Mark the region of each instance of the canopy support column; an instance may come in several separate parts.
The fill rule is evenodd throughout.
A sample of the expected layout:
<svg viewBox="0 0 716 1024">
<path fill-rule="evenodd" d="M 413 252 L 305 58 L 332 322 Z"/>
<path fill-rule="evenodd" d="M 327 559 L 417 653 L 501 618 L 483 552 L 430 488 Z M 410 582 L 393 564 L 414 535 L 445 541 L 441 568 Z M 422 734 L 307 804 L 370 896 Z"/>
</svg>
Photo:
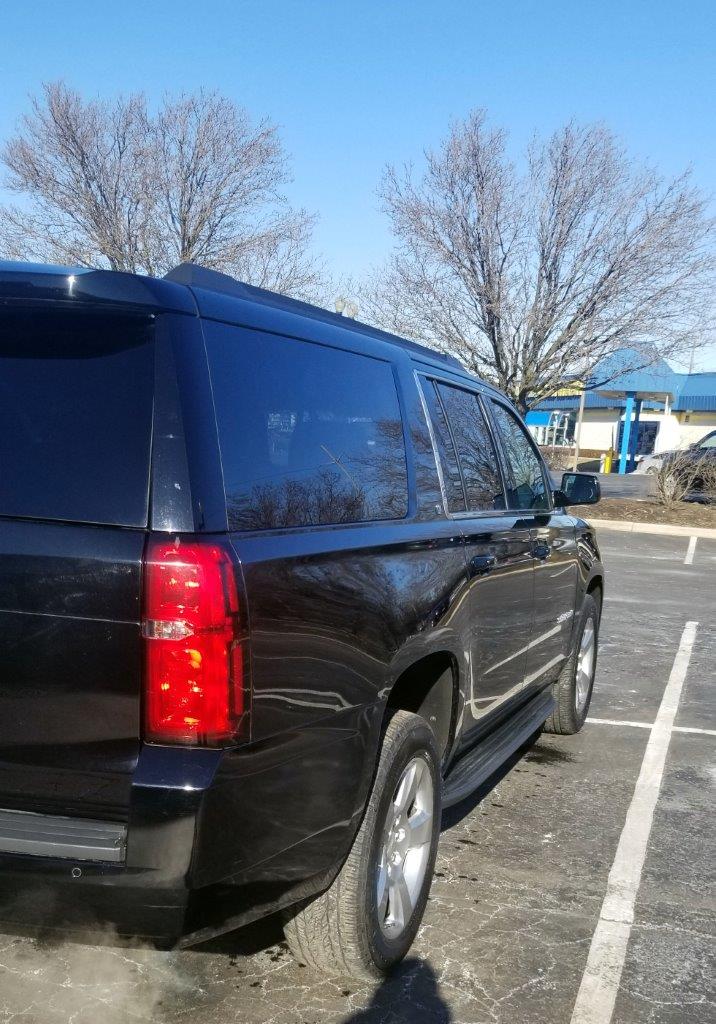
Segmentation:
<svg viewBox="0 0 716 1024">
<path fill-rule="evenodd" d="M 630 448 L 630 441 L 632 414 L 634 409 L 635 395 L 635 391 L 628 391 L 626 394 L 626 399 L 619 464 L 618 474 L 626 474 L 627 461 Z"/>
</svg>

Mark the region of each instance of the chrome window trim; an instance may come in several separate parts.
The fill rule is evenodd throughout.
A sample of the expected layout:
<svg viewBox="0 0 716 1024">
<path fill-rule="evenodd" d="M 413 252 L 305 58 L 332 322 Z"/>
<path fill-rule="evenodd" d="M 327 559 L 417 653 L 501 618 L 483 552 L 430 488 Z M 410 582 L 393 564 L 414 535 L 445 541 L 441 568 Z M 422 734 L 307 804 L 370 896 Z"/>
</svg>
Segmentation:
<svg viewBox="0 0 716 1024">
<path fill-rule="evenodd" d="M 485 397 L 490 397 L 480 385 L 471 386 L 466 382 L 458 382 L 426 368 L 414 368 L 414 375 L 430 437 L 441 490 L 444 516 L 451 520 L 462 520 L 480 518 L 512 517 L 525 513 L 520 510 L 507 509 L 497 510 L 469 510 L 454 513 L 449 511 L 446 491 L 438 446 L 431 418 L 423 390 L 421 378 L 454 387 L 475 395 L 482 409 Z M 488 409 L 483 409 L 483 415 L 496 454 L 498 467 L 505 497 L 507 496 L 506 483 L 502 453 L 494 432 L 493 421 Z M 462 480 L 462 471 L 456 447 L 454 447 Z M 534 510 L 527 510 L 528 514 L 535 515 Z M 466 505 L 467 498 L 463 481 Z"/>
</svg>

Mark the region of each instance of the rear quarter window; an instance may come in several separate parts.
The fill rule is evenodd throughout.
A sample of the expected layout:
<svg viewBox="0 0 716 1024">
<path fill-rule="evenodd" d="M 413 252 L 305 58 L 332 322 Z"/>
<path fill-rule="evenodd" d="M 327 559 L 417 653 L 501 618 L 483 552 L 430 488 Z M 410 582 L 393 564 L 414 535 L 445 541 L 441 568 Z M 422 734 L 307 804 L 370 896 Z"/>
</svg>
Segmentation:
<svg viewBox="0 0 716 1024">
<path fill-rule="evenodd" d="M 257 530 L 397 519 L 407 515 L 408 493 L 403 427 L 392 365 L 381 360 L 317 344 L 208 322 L 204 324 L 219 433 L 230 529 Z"/>
<path fill-rule="evenodd" d="M 64 311 L 0 311 L 0 515 L 138 527 L 147 525 L 154 376 L 151 322 L 145 319 Z"/>
</svg>

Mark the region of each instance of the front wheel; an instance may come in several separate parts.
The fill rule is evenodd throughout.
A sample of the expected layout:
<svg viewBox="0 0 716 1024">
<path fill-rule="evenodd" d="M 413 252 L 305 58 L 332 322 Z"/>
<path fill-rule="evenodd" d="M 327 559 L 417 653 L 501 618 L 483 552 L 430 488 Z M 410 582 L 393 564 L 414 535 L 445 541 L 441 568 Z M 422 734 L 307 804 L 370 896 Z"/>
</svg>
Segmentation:
<svg viewBox="0 0 716 1024">
<path fill-rule="evenodd" d="M 408 952 L 421 922 L 432 879 L 439 835 L 441 803 L 439 757 L 432 728 L 421 717 L 405 711 L 395 711 L 385 728 L 379 762 L 365 815 L 345 864 L 329 889 L 323 895 L 291 913 L 284 926 L 286 940 L 297 961 L 327 973 L 373 978 L 383 975 Z"/>
<path fill-rule="evenodd" d="M 573 650 L 565 663 L 553 690 L 556 707 L 543 726 L 547 732 L 562 734 L 573 734 L 580 731 L 586 719 L 591 700 L 597 657 L 600 609 L 593 597 L 587 593 L 584 598 Z"/>
</svg>

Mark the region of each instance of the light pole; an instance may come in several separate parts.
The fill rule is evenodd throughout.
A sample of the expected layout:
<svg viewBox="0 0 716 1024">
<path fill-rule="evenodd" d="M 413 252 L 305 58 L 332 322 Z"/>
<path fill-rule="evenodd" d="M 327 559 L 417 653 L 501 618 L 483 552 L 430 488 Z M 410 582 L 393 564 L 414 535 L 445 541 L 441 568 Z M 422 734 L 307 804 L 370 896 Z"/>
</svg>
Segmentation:
<svg viewBox="0 0 716 1024">
<path fill-rule="evenodd" d="M 578 461 L 580 448 L 580 438 L 585 406 L 586 389 L 582 387 L 580 398 L 578 414 L 575 430 L 575 448 L 572 468 L 573 472 L 577 472 Z"/>
</svg>

